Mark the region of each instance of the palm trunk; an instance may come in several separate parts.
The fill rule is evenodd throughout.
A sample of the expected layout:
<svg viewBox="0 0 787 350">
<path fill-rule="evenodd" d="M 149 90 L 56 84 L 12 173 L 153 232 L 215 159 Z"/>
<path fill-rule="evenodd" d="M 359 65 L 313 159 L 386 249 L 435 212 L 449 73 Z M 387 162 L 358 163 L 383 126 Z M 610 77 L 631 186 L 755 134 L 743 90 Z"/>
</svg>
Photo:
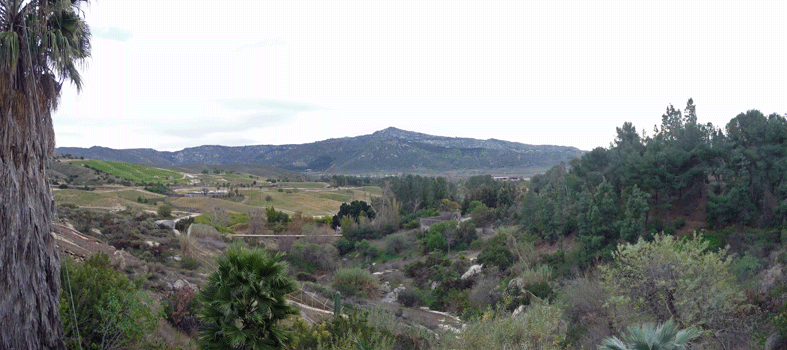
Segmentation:
<svg viewBox="0 0 787 350">
<path fill-rule="evenodd" d="M 58 253 L 51 230 L 51 223 L 55 215 L 55 207 L 52 194 L 46 178 L 46 161 L 53 152 L 54 134 L 49 110 L 32 108 L 26 116 L 14 116 L 6 106 L 0 113 L 0 349 L 64 349 L 62 320 L 59 313 L 60 269 Z"/>
</svg>

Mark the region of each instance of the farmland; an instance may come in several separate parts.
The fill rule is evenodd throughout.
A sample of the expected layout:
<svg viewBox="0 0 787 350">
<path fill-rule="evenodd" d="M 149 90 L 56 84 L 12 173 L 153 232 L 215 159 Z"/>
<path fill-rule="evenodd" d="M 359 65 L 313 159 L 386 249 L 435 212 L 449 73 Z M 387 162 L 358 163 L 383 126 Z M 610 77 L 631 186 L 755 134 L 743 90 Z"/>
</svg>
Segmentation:
<svg viewBox="0 0 787 350">
<path fill-rule="evenodd" d="M 155 168 L 142 165 L 112 161 L 90 160 L 80 160 L 78 161 L 73 161 L 72 164 L 83 166 L 121 178 L 130 181 L 138 183 L 180 183 L 189 182 L 190 178 L 186 177 L 183 173 L 177 171 Z"/>
<path fill-rule="evenodd" d="M 350 188 L 332 188 L 328 183 L 320 182 L 269 181 L 253 174 L 239 173 L 205 173 L 198 166 L 199 173 L 189 173 L 121 162 L 90 160 L 67 160 L 57 164 L 60 178 L 75 179 L 74 183 L 66 188 L 55 188 L 54 195 L 58 204 L 74 205 L 80 207 L 109 208 L 126 208 L 134 210 L 155 210 L 160 202 L 171 204 L 175 210 L 204 213 L 219 209 L 230 212 L 245 213 L 256 208 L 274 207 L 278 210 L 291 214 L 299 212 L 309 216 L 335 215 L 342 203 L 360 200 L 370 202 L 372 198 L 381 195 L 381 188 L 373 186 Z M 122 186 L 119 181 L 101 182 L 107 174 L 116 179 L 122 179 L 136 184 L 161 183 L 167 185 L 168 195 L 146 191 L 140 186 Z M 186 197 L 177 195 L 205 190 L 217 190 L 233 192 L 242 195 L 229 198 Z M 89 191 L 76 181 L 90 178 Z"/>
</svg>

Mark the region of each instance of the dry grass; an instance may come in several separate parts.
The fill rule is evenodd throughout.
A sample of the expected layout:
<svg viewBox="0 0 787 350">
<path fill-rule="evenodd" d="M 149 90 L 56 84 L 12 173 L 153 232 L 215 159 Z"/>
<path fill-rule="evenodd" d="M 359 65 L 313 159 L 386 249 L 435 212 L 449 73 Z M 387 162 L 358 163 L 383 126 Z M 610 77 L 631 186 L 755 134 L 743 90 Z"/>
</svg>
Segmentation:
<svg viewBox="0 0 787 350">
<path fill-rule="evenodd" d="M 331 190 L 317 190 L 299 191 L 291 193 L 266 190 L 252 189 L 241 191 L 247 199 L 243 202 L 249 206 L 266 207 L 274 206 L 278 210 L 293 213 L 300 210 L 304 214 L 310 216 L 317 216 L 334 215 L 338 212 L 341 205 L 354 199 L 359 200 L 369 201 L 374 194 L 365 190 L 343 190 L 339 191 Z M 270 201 L 264 200 L 268 196 L 272 197 Z"/>
<path fill-rule="evenodd" d="M 162 346 L 160 348 L 190 350 L 195 350 L 198 348 L 195 340 L 180 332 L 173 327 L 165 320 L 161 318 L 153 333 L 148 335 L 149 342 Z"/>
<path fill-rule="evenodd" d="M 150 204 L 144 204 L 136 202 L 137 197 L 150 198 L 154 197 L 152 193 L 147 197 L 141 193 L 132 200 L 124 198 L 131 195 L 127 193 L 113 192 L 88 191 L 72 189 L 53 190 L 54 197 L 57 204 L 72 204 L 81 207 L 90 207 L 113 208 L 125 207 L 137 210 L 155 210 L 154 206 Z M 125 192 L 137 192 L 135 191 L 122 191 Z"/>
</svg>

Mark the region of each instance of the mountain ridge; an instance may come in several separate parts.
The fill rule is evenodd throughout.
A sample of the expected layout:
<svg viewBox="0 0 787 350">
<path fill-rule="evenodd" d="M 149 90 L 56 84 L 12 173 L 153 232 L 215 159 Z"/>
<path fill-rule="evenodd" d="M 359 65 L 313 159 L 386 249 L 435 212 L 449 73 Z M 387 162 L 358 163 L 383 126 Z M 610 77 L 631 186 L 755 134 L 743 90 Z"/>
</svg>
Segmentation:
<svg viewBox="0 0 787 350">
<path fill-rule="evenodd" d="M 303 144 L 235 146 L 207 145 L 185 148 L 179 151 L 159 151 L 150 148 L 118 149 L 96 146 L 88 148 L 58 147 L 56 153 L 86 158 L 163 166 L 176 166 L 188 164 L 220 165 L 225 164 L 262 164 L 295 171 L 310 171 L 331 174 L 369 174 L 411 172 L 441 173 L 452 172 L 486 173 L 493 172 L 521 172 L 527 169 L 547 168 L 562 161 L 566 162 L 584 153 L 575 147 L 547 145 L 531 145 L 515 142 L 493 139 L 482 140 L 470 138 L 436 136 L 390 127 L 370 134 L 351 137 L 335 138 Z"/>
</svg>

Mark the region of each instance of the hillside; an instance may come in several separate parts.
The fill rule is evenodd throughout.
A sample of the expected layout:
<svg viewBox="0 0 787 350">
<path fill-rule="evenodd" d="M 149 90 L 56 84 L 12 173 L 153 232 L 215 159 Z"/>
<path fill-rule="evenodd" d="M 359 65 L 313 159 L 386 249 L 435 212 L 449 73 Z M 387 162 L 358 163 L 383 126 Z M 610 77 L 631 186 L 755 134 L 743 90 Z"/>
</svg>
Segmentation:
<svg viewBox="0 0 787 350">
<path fill-rule="evenodd" d="M 89 148 L 60 147 L 56 153 L 101 160 L 112 160 L 142 164 L 154 164 L 158 166 L 179 166 L 187 164 L 225 165 L 230 164 L 260 164 L 295 171 L 308 171 L 332 174 L 385 174 L 407 172 L 475 174 L 480 173 L 528 173 L 546 169 L 562 161 L 567 161 L 584 153 L 575 147 L 541 145 L 530 145 L 493 139 L 483 140 L 434 136 L 392 128 L 388 128 L 369 135 L 326 140 L 307 144 L 293 145 L 261 145 L 236 147 L 209 145 L 189 148 L 174 152 L 158 151 L 151 149 L 128 149 L 120 150 L 96 146 Z"/>
</svg>

